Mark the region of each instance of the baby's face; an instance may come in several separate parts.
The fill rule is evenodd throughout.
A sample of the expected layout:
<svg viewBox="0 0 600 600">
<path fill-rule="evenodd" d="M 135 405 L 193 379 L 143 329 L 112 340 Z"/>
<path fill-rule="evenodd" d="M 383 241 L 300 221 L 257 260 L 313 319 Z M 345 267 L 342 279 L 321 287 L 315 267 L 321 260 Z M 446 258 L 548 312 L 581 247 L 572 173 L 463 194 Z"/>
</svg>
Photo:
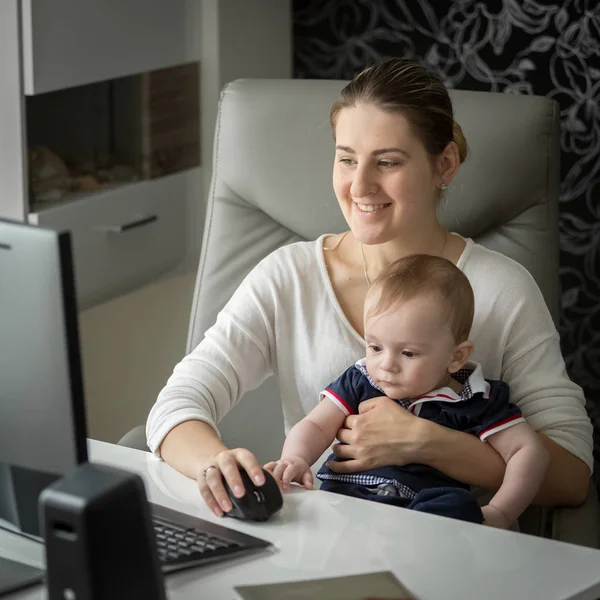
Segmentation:
<svg viewBox="0 0 600 600">
<path fill-rule="evenodd" d="M 368 297 L 365 303 L 365 337 L 367 345 L 366 356 L 366 367 L 371 377 L 389 398 L 404 399 L 416 398 L 445 385 L 456 345 L 440 299 L 432 295 L 414 298 L 396 305 L 382 313 L 371 317 L 369 310 L 374 304 L 372 299 Z"/>
</svg>

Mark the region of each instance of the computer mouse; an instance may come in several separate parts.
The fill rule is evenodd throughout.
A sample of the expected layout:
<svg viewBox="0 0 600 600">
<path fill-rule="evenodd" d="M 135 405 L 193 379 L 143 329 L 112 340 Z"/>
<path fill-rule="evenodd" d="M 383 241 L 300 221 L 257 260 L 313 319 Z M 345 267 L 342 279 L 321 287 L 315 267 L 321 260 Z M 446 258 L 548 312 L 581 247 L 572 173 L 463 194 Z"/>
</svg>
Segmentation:
<svg viewBox="0 0 600 600">
<path fill-rule="evenodd" d="M 265 477 L 265 482 L 261 487 L 254 484 L 247 473 L 242 469 L 239 470 L 246 493 L 241 498 L 237 498 L 233 493 L 226 481 L 224 481 L 225 487 L 232 504 L 232 510 L 226 513 L 227 516 L 243 520 L 260 521 L 266 521 L 276 512 L 281 509 L 283 502 L 282 494 L 274 478 L 271 473 L 263 469 Z"/>
</svg>

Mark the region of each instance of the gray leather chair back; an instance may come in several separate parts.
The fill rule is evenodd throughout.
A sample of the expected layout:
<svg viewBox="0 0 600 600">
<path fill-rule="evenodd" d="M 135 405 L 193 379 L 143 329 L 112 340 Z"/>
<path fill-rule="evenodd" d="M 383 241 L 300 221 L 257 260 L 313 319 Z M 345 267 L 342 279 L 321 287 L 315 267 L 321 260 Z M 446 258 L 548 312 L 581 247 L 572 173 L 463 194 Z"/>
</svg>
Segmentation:
<svg viewBox="0 0 600 600">
<path fill-rule="evenodd" d="M 324 232 L 339 232 L 347 228 L 332 189 L 334 143 L 328 119 L 330 108 L 346 82 L 301 80 L 239 80 L 227 85 L 222 93 L 215 136 L 213 170 L 205 230 L 188 336 L 188 351 L 195 347 L 244 276 L 265 256 L 282 245 L 299 240 L 314 239 Z M 558 116 L 555 101 L 540 97 L 464 91 L 451 91 L 456 120 L 461 124 L 470 148 L 469 157 L 450 186 L 441 210 L 441 221 L 448 228 L 515 259 L 533 274 L 555 319 L 559 316 L 557 215 L 559 176 Z M 276 458 L 284 438 L 281 411 L 275 383 L 270 381 L 244 399 L 219 427 L 229 445 L 250 447 L 262 461 Z"/>
<path fill-rule="evenodd" d="M 329 109 L 345 83 L 336 81 L 277 80 L 237 80 L 223 90 L 215 136 L 213 173 L 204 236 L 188 337 L 188 351 L 197 345 L 237 286 L 256 263 L 279 246 L 302 239 L 313 239 L 325 232 L 340 232 L 346 227 L 334 197 L 331 180 L 334 146 L 328 119 Z M 469 237 L 520 262 L 533 274 L 556 321 L 559 313 L 558 254 L 559 123 L 556 104 L 547 98 L 462 91 L 451 91 L 456 118 L 464 130 L 471 154 L 450 187 L 440 215 L 447 228 Z M 246 397 L 218 426 L 229 447 L 249 447 L 263 463 L 278 457 L 284 437 L 282 412 L 276 382 L 270 380 Z M 530 507 L 520 519 L 521 530 L 577 544 L 600 547 L 600 506 L 593 485 L 586 503 L 577 509 L 544 509 Z M 146 450 L 143 426 L 128 433 L 119 443 Z"/>
</svg>

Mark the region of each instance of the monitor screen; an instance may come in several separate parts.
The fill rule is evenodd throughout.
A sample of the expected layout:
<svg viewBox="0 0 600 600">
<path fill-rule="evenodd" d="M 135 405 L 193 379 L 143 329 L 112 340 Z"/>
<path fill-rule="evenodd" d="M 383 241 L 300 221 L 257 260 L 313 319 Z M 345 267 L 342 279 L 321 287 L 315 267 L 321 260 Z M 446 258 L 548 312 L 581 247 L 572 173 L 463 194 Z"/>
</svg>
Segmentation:
<svg viewBox="0 0 600 600">
<path fill-rule="evenodd" d="M 0 219 L 0 524 L 8 523 L 25 534 L 39 535 L 37 504 L 39 494 L 43 488 L 87 458 L 85 417 L 74 277 L 69 233 L 49 230 Z"/>
</svg>

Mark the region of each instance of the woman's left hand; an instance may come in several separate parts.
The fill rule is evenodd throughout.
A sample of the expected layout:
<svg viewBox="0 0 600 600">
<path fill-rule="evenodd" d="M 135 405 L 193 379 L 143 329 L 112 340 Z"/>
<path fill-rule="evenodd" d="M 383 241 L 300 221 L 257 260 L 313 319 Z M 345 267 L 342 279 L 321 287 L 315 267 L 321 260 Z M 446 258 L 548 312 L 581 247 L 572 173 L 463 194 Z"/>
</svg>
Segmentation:
<svg viewBox="0 0 600 600">
<path fill-rule="evenodd" d="M 333 451 L 340 462 L 328 462 L 327 467 L 338 473 L 352 473 L 390 465 L 402 465 L 424 461 L 419 459 L 421 451 L 427 439 L 427 426 L 429 422 L 414 415 L 389 398 L 382 396 L 360 403 L 358 415 L 351 415 L 346 418 L 344 425 L 336 435 L 340 443 L 334 446 Z"/>
</svg>

